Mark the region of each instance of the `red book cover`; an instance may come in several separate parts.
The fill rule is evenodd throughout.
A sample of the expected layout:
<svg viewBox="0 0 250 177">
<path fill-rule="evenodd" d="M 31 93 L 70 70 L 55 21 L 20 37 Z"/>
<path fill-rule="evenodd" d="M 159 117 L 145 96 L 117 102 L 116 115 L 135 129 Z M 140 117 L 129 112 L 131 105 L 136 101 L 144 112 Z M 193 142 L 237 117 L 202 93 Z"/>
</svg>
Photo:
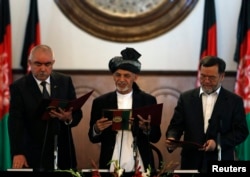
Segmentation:
<svg viewBox="0 0 250 177">
<path fill-rule="evenodd" d="M 163 107 L 163 103 L 159 103 L 161 104 L 155 104 L 143 107 L 137 108 L 136 107 L 133 111 L 133 115 L 131 115 L 135 118 L 136 118 L 138 114 L 139 115 L 143 117 L 144 119 L 148 119 L 148 116 L 151 115 L 151 125 L 159 125 L 161 124 L 162 112 Z"/>
<path fill-rule="evenodd" d="M 41 118 L 42 120 L 46 120 L 50 118 L 49 113 L 50 110 L 55 109 L 53 110 L 58 110 L 58 108 L 61 108 L 67 110 L 72 107 L 73 107 L 73 111 L 80 109 L 85 103 L 93 92 L 95 90 L 93 90 L 78 98 L 73 100 L 69 100 L 55 99 L 54 98 L 50 99 L 43 99 L 40 104 L 37 110 L 38 114 L 39 114 L 40 111 Z"/>
<path fill-rule="evenodd" d="M 203 145 L 201 144 L 199 144 L 195 142 L 187 141 L 176 140 L 170 139 L 166 139 L 176 144 L 178 148 L 179 147 L 192 148 L 200 149 L 198 148 L 203 148 Z"/>
</svg>

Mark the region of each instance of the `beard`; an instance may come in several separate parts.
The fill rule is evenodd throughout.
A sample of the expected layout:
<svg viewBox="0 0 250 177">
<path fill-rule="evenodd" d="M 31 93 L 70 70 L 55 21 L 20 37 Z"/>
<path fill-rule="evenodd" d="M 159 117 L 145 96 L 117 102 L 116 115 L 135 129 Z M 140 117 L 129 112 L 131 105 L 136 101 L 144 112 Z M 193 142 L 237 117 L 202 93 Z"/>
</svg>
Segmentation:
<svg viewBox="0 0 250 177">
<path fill-rule="evenodd" d="M 215 87 L 208 87 L 202 86 L 203 91 L 208 94 L 210 94 L 216 91 L 219 87 L 220 86 L 222 85 L 218 85 Z"/>
<path fill-rule="evenodd" d="M 129 87 L 127 86 L 123 88 L 118 86 L 116 86 L 117 91 L 120 92 L 125 92 L 129 90 Z"/>
</svg>

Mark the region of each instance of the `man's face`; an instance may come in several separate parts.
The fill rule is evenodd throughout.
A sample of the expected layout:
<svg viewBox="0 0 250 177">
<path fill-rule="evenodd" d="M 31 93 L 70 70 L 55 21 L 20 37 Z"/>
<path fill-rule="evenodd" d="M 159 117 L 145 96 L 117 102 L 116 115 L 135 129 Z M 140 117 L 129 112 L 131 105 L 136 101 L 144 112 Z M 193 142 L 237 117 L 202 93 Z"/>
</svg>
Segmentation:
<svg viewBox="0 0 250 177">
<path fill-rule="evenodd" d="M 135 82 L 138 76 L 137 75 L 137 74 L 131 72 L 126 70 L 120 69 L 116 70 L 113 74 L 113 79 L 114 79 L 117 91 L 122 94 L 126 94 L 132 91 L 132 87 L 134 80 Z"/>
<path fill-rule="evenodd" d="M 207 94 L 214 92 L 221 84 L 224 78 L 224 72 L 223 74 L 219 74 L 218 70 L 218 66 L 216 64 L 215 66 L 207 67 L 205 67 L 201 66 L 200 75 L 200 82 L 201 86 L 203 89 Z"/>
<path fill-rule="evenodd" d="M 53 68 L 53 63 L 54 65 L 55 60 L 53 60 L 53 56 L 51 52 L 39 49 L 35 51 L 33 55 L 33 58 L 29 60 L 29 64 L 31 69 L 31 71 L 36 78 L 41 81 L 43 81 L 47 79 L 51 73 Z"/>
</svg>

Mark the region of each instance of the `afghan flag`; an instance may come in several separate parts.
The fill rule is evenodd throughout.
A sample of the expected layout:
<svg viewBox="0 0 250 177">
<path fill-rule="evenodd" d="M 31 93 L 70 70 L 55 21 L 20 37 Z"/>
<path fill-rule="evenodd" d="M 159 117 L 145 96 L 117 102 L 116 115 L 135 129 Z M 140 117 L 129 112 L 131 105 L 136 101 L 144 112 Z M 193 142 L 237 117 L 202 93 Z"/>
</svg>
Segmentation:
<svg viewBox="0 0 250 177">
<path fill-rule="evenodd" d="M 12 77 L 11 48 L 11 28 L 10 19 L 9 0 L 0 0 L 0 171 L 5 170 L 11 167 L 11 162 L 10 147 L 8 131 L 8 116 L 10 97 L 9 86 L 12 81 Z"/>
<path fill-rule="evenodd" d="M 40 31 L 39 18 L 38 13 L 37 0 L 30 0 L 30 6 L 28 19 L 27 23 L 25 36 L 24 40 L 23 51 L 22 49 L 21 65 L 23 69 L 23 73 L 26 73 L 30 71 L 30 69 L 28 65 L 28 57 L 30 52 L 33 47 L 39 44 L 40 44 Z"/>
<path fill-rule="evenodd" d="M 202 37 L 200 55 L 200 59 L 201 59 L 206 56 L 210 55 L 211 56 L 217 56 L 217 37 L 216 18 L 215 5 L 214 0 L 205 0 L 204 9 L 203 26 Z M 200 76 L 199 69 L 198 67 L 198 73 L 196 85 L 199 86 L 200 86 L 199 79 L 199 74 Z"/>
<path fill-rule="evenodd" d="M 250 1 L 248 0 L 242 0 L 241 9 L 239 17 L 237 35 L 237 40 L 236 49 L 234 57 L 234 60 L 238 63 L 237 74 L 236 82 L 235 87 L 235 93 L 242 97 L 244 101 L 244 104 L 246 116 L 248 127 L 249 130 L 250 128 Z M 239 160 L 245 160 L 249 161 L 250 159 L 250 149 L 249 151 L 250 143 L 250 136 L 248 136 L 246 140 L 241 144 L 236 147 L 236 154 Z"/>
</svg>

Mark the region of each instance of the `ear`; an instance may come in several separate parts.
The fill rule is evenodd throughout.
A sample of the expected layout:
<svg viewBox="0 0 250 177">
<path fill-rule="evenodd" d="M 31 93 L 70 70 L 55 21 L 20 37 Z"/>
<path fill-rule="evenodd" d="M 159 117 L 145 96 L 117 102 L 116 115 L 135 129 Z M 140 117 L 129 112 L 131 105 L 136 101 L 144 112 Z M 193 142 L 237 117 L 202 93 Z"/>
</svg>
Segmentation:
<svg viewBox="0 0 250 177">
<path fill-rule="evenodd" d="M 135 77 L 134 81 L 136 81 L 139 76 L 136 74 L 135 73 Z"/>
<path fill-rule="evenodd" d="M 221 83 L 224 79 L 225 75 L 225 73 L 222 73 L 221 76 Z"/>
</svg>

